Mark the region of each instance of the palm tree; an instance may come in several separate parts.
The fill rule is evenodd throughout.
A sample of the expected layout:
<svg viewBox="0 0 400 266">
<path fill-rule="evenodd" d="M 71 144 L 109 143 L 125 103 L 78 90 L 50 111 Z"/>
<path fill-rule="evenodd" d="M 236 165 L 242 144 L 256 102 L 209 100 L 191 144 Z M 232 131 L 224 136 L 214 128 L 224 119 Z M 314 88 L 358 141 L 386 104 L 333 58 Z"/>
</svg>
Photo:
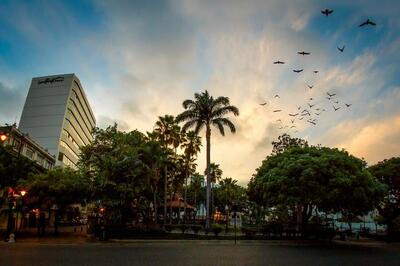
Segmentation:
<svg viewBox="0 0 400 266">
<path fill-rule="evenodd" d="M 175 119 L 173 115 L 166 115 L 162 117 L 160 116 L 158 121 L 156 122 L 154 130 L 154 135 L 162 144 L 166 149 L 170 144 L 174 147 L 176 152 L 176 147 L 179 146 L 177 139 L 180 139 L 180 128 Z M 164 224 L 166 224 L 167 210 L 167 191 L 168 193 L 167 184 L 168 168 L 165 163 L 164 170 Z"/>
<path fill-rule="evenodd" d="M 228 229 L 229 219 L 229 214 L 232 202 L 232 200 L 238 192 L 237 193 L 238 187 L 237 182 L 238 181 L 231 178 L 225 178 L 219 181 L 219 182 L 221 194 L 221 197 L 223 201 L 227 207 L 227 211 L 226 216 L 227 217 L 226 224 L 226 230 Z"/>
<path fill-rule="evenodd" d="M 210 166 L 210 172 L 211 190 L 211 213 L 215 212 L 214 211 L 214 184 L 215 184 L 222 179 L 222 177 L 223 171 L 220 169 L 219 164 L 213 163 L 211 163 Z M 205 169 L 205 176 L 207 173 L 207 169 Z"/>
<path fill-rule="evenodd" d="M 221 96 L 215 99 L 206 91 L 202 93 L 195 93 L 194 100 L 188 99 L 183 102 L 184 112 L 178 115 L 176 119 L 179 123 L 184 122 L 182 129 L 184 131 L 194 126 L 194 131 L 198 134 L 204 126 L 206 129 L 206 141 L 207 145 L 206 150 L 207 174 L 207 195 L 206 199 L 207 211 L 206 228 L 210 229 L 210 197 L 211 187 L 210 166 L 211 126 L 215 126 L 224 137 L 225 131 L 224 125 L 228 127 L 233 134 L 237 131 L 234 125 L 229 119 L 224 116 L 232 112 L 235 116 L 239 115 L 239 111 L 237 107 L 231 105 L 228 97 Z"/>
<path fill-rule="evenodd" d="M 192 167 L 191 167 L 194 163 L 194 159 L 200 151 L 201 143 L 201 137 L 197 135 L 194 131 L 189 131 L 189 132 L 185 134 L 184 143 L 183 141 L 182 148 L 184 149 L 185 163 L 185 182 L 184 203 L 184 221 L 186 221 L 187 196 L 187 182 L 189 175 L 189 173 Z"/>
</svg>

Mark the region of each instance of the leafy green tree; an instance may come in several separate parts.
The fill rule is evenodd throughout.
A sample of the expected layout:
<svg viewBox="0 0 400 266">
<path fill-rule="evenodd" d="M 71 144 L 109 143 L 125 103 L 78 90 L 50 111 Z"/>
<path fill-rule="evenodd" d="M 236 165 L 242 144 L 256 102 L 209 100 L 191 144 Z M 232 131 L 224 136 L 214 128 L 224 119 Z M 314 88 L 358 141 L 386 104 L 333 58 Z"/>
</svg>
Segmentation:
<svg viewBox="0 0 400 266">
<path fill-rule="evenodd" d="M 58 167 L 39 174 L 32 175 L 27 179 L 20 183 L 20 185 L 29 191 L 29 204 L 40 208 L 48 210 L 55 204 L 58 208 L 58 213 L 62 213 L 68 205 L 76 203 L 85 203 L 89 196 L 89 191 L 90 181 L 78 171 L 68 168 L 60 168 Z M 57 232 L 57 214 L 55 214 L 55 224 L 54 228 L 56 234 Z"/>
<path fill-rule="evenodd" d="M 125 226 L 125 224 L 133 219 L 148 219 L 148 214 L 150 209 L 150 203 L 154 201 L 153 192 L 149 184 L 148 173 L 148 168 L 141 159 L 140 149 L 146 142 L 146 136 L 138 131 L 133 131 L 128 133 L 118 132 L 116 123 L 114 126 L 110 126 L 106 129 L 93 129 L 94 139 L 92 143 L 82 148 L 80 157 L 79 166 L 84 174 L 91 180 L 91 184 L 90 189 L 94 200 L 100 201 L 105 210 L 106 223 L 116 225 Z"/>
<path fill-rule="evenodd" d="M 366 168 L 366 163 L 342 150 L 320 147 L 294 147 L 283 152 L 267 157 L 251 179 L 248 185 L 248 194 L 250 199 L 263 206 L 269 207 L 286 206 L 292 210 L 297 210 L 300 216 L 303 234 L 314 211 L 322 211 L 326 213 L 335 213 L 340 212 L 345 215 L 363 215 L 374 209 L 378 205 L 384 194 L 385 186 L 372 176 Z"/>
<path fill-rule="evenodd" d="M 27 179 L 29 175 L 34 174 L 39 172 L 39 169 L 34 161 L 30 160 L 23 156 L 19 156 L 13 151 L 11 146 L 3 147 L 5 146 L 0 145 L 0 190 L 5 189 L 3 188 L 10 187 L 15 188 L 18 182 Z"/>
<path fill-rule="evenodd" d="M 387 226 L 388 234 L 393 235 L 396 230 L 394 225 L 394 221 L 400 216 L 400 157 L 397 157 L 389 159 L 376 163 L 378 164 L 369 167 L 370 172 L 383 183 L 388 187 L 387 193 L 381 205 L 377 206 L 379 213 L 383 219 L 383 221 Z"/>
<path fill-rule="evenodd" d="M 272 154 L 277 154 L 285 151 L 291 148 L 298 147 L 307 147 L 309 146 L 307 141 L 299 138 L 293 138 L 289 135 L 286 133 L 282 134 L 284 135 L 279 136 L 277 141 L 273 141 L 272 144 L 273 147 Z"/>
<path fill-rule="evenodd" d="M 183 102 L 184 112 L 178 115 L 176 119 L 179 123 L 184 122 L 182 129 L 184 131 L 190 128 L 195 127 L 194 131 L 198 134 L 204 126 L 206 129 L 206 144 L 207 142 L 206 153 L 207 169 L 209 169 L 207 175 L 207 213 L 206 228 L 210 230 L 210 195 L 211 189 L 210 164 L 211 126 L 215 126 L 224 137 L 225 131 L 224 126 L 228 127 L 233 134 L 237 131 L 234 125 L 229 119 L 224 116 L 232 112 L 235 116 L 239 115 L 239 111 L 237 107 L 230 105 L 230 101 L 228 97 L 219 97 L 215 99 L 206 91 L 202 93 L 195 93 L 194 100 L 188 99 Z"/>
</svg>

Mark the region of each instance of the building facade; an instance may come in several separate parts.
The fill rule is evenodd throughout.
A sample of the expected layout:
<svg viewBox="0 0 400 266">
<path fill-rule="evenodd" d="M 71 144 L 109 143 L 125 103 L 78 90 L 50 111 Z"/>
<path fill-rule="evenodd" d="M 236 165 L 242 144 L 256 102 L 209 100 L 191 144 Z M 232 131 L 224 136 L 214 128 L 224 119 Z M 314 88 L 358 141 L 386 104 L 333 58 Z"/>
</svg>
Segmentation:
<svg viewBox="0 0 400 266">
<path fill-rule="evenodd" d="M 10 126 L 0 126 L 0 137 L 1 135 L 0 145 L 12 147 L 11 151 L 16 156 L 23 156 L 33 161 L 42 169 L 50 169 L 54 167 L 56 160 L 54 156 L 49 153 L 47 149 L 44 148 L 33 140 L 27 135 L 22 133 L 15 124 Z"/>
<path fill-rule="evenodd" d="M 80 151 L 80 147 L 87 145 L 93 140 L 92 131 L 96 124 L 96 121 L 81 84 L 79 80 L 75 74 L 65 74 L 63 75 L 58 75 L 33 78 L 31 84 L 26 100 L 20 120 L 19 129 L 41 145 L 48 149 L 49 153 L 55 156 L 57 166 L 69 166 L 75 168 L 78 161 Z"/>
</svg>

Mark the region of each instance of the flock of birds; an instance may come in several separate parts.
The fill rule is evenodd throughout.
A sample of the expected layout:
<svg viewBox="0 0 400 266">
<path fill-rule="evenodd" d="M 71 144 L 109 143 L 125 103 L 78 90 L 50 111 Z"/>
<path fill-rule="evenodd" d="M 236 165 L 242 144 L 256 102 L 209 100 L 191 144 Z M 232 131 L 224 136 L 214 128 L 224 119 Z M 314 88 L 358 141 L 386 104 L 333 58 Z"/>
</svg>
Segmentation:
<svg viewBox="0 0 400 266">
<path fill-rule="evenodd" d="M 318 106 L 313 97 L 309 97 L 307 103 L 303 105 L 298 106 L 295 112 L 288 113 L 289 120 L 282 117 L 276 120 L 276 124 L 280 130 L 284 130 L 291 129 L 296 133 L 299 131 L 295 122 L 302 121 L 314 126 L 317 125 L 319 117 L 325 112 L 327 111 L 326 109 Z M 337 93 L 328 91 L 326 94 L 326 98 L 332 107 L 333 112 L 336 112 L 343 108 L 350 108 L 352 104 L 350 103 L 344 103 L 344 105 L 340 105 L 340 102 L 338 98 Z M 359 25 L 359 27 L 372 26 L 376 26 L 376 23 L 368 19 Z M 325 9 L 320 12 L 327 17 L 333 13 L 333 10 L 329 9 Z M 303 56 L 308 56 L 312 54 L 310 52 L 302 51 L 298 51 L 297 54 Z M 345 44 L 341 47 L 337 46 L 338 52 L 343 53 L 345 49 Z M 275 65 L 282 65 L 286 63 L 283 61 L 278 60 L 272 63 Z M 274 113 L 282 114 L 284 110 L 280 109 L 275 109 L 271 111 Z M 300 69 L 293 69 L 293 72 L 299 74 L 305 70 L 302 68 Z M 306 84 L 309 90 L 314 89 L 314 85 Z M 280 99 L 280 95 L 276 94 L 273 98 L 276 100 Z M 267 101 L 259 104 L 262 106 L 267 106 Z M 313 70 L 313 74 L 318 74 L 320 70 Z"/>
</svg>

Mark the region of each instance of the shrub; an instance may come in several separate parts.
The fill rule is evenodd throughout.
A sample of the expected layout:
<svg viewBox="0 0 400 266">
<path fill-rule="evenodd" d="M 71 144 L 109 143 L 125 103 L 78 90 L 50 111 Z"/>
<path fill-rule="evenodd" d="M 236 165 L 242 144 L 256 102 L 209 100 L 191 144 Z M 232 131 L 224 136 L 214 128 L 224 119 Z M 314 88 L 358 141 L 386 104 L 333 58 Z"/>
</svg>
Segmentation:
<svg viewBox="0 0 400 266">
<path fill-rule="evenodd" d="M 247 238 L 253 238 L 256 234 L 258 230 L 257 226 L 251 225 L 253 226 L 242 226 L 241 231 L 245 234 Z"/>
<path fill-rule="evenodd" d="M 192 231 L 196 234 L 198 234 L 198 233 L 202 228 L 202 226 L 200 225 L 192 225 L 191 227 Z"/>
<path fill-rule="evenodd" d="M 171 225 L 165 225 L 164 227 L 165 231 L 170 232 L 173 230 L 173 226 Z"/>
<path fill-rule="evenodd" d="M 219 234 L 223 229 L 224 228 L 223 225 L 217 224 L 212 224 L 211 228 L 213 232 L 215 235 L 216 236 L 218 237 Z"/>
</svg>

